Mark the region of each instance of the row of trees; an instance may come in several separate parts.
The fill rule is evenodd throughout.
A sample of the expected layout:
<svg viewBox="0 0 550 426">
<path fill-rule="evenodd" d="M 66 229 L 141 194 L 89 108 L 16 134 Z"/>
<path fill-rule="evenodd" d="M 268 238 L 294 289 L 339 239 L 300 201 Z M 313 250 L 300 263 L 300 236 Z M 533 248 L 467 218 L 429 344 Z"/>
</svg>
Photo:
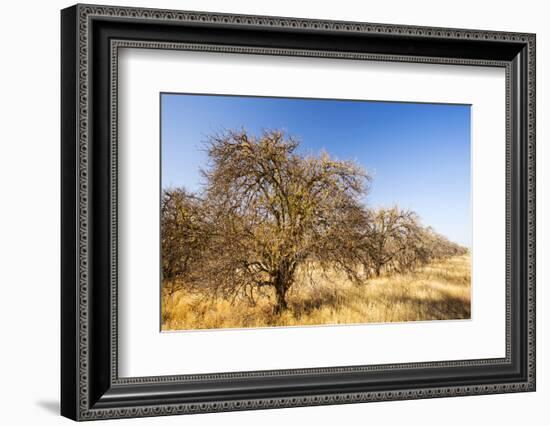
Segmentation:
<svg viewBox="0 0 550 426">
<path fill-rule="evenodd" d="M 371 177 L 355 162 L 334 160 L 327 154 L 304 156 L 297 153 L 298 141 L 280 131 L 266 131 L 256 138 L 243 130 L 226 132 L 210 137 L 206 148 L 209 160 L 208 167 L 202 171 L 205 185 L 200 194 L 192 194 L 180 188 L 164 190 L 162 196 L 162 274 L 166 291 L 172 292 L 184 287 L 190 290 L 198 290 L 211 296 L 230 299 L 243 295 L 253 299 L 259 295 L 276 294 L 275 312 L 279 312 L 287 308 L 286 294 L 295 282 L 298 270 L 303 272 L 339 270 L 357 283 L 384 272 L 409 270 L 437 259 L 465 253 L 466 249 L 448 240 L 431 229 L 423 226 L 415 212 L 396 208 L 374 210 L 367 208 L 361 200 L 367 195 Z"/>
</svg>

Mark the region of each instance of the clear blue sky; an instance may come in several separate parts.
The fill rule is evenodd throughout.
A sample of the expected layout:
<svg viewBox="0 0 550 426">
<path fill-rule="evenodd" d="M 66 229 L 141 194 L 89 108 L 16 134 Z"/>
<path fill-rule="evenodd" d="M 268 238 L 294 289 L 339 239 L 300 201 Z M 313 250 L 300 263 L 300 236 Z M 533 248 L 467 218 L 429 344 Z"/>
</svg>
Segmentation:
<svg viewBox="0 0 550 426">
<path fill-rule="evenodd" d="M 205 166 L 207 158 L 202 145 L 209 134 L 225 129 L 244 128 L 257 134 L 263 129 L 283 129 L 302 141 L 299 150 L 304 153 L 317 153 L 324 149 L 333 157 L 343 160 L 354 160 L 366 168 L 373 178 L 370 192 L 364 202 L 372 207 L 397 205 L 417 211 L 425 225 L 430 225 L 452 240 L 471 247 L 470 172 L 470 105 L 459 105 L 277 98 L 242 97 L 207 95 L 161 94 L 162 188 L 182 186 L 192 191 L 200 190 L 202 178 L 198 169 Z"/>
</svg>

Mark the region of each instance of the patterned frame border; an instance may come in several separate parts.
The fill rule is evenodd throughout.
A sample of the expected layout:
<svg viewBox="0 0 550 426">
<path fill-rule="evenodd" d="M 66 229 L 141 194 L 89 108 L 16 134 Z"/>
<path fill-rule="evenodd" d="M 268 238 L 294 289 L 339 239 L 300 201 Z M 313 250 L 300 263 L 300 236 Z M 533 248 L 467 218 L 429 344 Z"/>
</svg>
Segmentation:
<svg viewBox="0 0 550 426">
<path fill-rule="evenodd" d="M 332 59 L 339 59 L 459 65 L 498 67 L 505 68 L 505 76 L 507 89 L 506 115 L 510 116 L 510 67 L 507 62 L 497 61 L 436 58 L 421 58 L 409 56 L 331 52 L 327 51 L 315 52 L 305 50 L 262 48 L 211 45 L 124 40 L 113 39 L 111 43 L 110 59 L 111 63 L 111 182 L 111 266 L 111 287 L 113 291 L 111 301 L 111 344 L 113 348 L 111 360 L 111 379 L 114 384 L 138 383 L 142 384 L 153 383 L 165 383 L 179 381 L 213 380 L 231 378 L 259 377 L 308 374 L 375 371 L 407 368 L 474 366 L 511 363 L 511 357 L 511 283 L 510 274 L 506 274 L 506 329 L 505 334 L 506 346 L 504 358 L 449 361 L 367 365 L 363 366 L 269 370 L 226 373 L 119 378 L 118 372 L 117 281 L 117 237 L 118 217 L 117 206 L 118 189 L 117 185 L 118 143 L 118 56 L 120 48 L 191 51 L 200 52 L 304 57 L 320 57 Z M 506 163 L 508 168 L 511 162 L 510 142 L 511 138 L 510 129 L 506 128 Z M 507 198 L 506 221 L 507 230 L 510 226 L 510 182 L 506 181 Z M 510 248 L 506 246 L 506 257 L 510 252 Z"/>
<path fill-rule="evenodd" d="M 78 406 L 78 419 L 85 420 L 119 417 L 131 417 L 301 406 L 351 403 L 358 402 L 426 398 L 535 390 L 535 382 L 535 36 L 531 34 L 507 33 L 488 31 L 404 26 L 332 21 L 161 10 L 78 5 L 78 114 L 78 227 L 78 360 L 77 370 Z M 90 20 L 95 17 L 113 17 L 169 21 L 231 24 L 258 27 L 299 28 L 329 31 L 412 35 L 416 37 L 481 40 L 495 40 L 526 43 L 528 52 L 528 129 L 528 176 L 527 189 L 529 242 L 527 251 L 528 331 L 527 339 L 528 357 L 528 382 L 473 386 L 458 386 L 392 391 L 329 394 L 319 396 L 289 397 L 202 403 L 198 404 L 170 404 L 135 408 L 89 409 L 88 362 L 88 199 L 88 110 L 88 53 Z M 429 58 L 425 59 L 386 55 L 364 55 L 353 59 L 388 60 L 437 63 L 473 64 L 472 61 L 460 59 Z M 152 383 L 199 379 L 205 376 L 171 376 L 123 379 L 117 377 L 115 356 L 111 376 L 115 383 Z M 249 48 L 223 47 L 235 53 L 253 53 L 282 55 L 297 54 L 304 56 L 341 57 L 347 55 L 340 53 L 318 52 L 314 55 L 308 55 L 308 51 L 293 52 L 282 49 L 262 49 L 258 52 L 245 51 Z M 208 379 L 248 374 L 277 375 L 340 371 L 341 368 L 298 370 L 278 370 L 270 372 L 233 373 L 219 375 L 208 375 Z M 146 48 L 182 48 L 181 44 L 153 43 Z M 483 360 L 459 361 L 459 365 L 486 364 L 503 360 Z M 132 41 L 112 43 L 112 47 L 142 47 Z M 367 369 L 404 368 L 412 364 L 391 365 L 366 367 Z M 507 356 L 505 361 L 509 361 L 509 312 L 507 308 Z M 116 168 L 112 168 L 112 176 L 114 200 L 116 201 Z M 475 65 L 503 66 L 495 61 L 477 61 Z M 116 336 L 116 308 L 112 313 L 112 336 Z M 506 91 L 507 116 L 510 110 L 510 95 Z M 441 366 L 449 363 L 422 363 L 421 366 Z M 112 255 L 116 256 L 116 238 L 112 238 Z M 111 276 L 116 280 L 116 263 L 112 263 Z M 113 291 L 112 309 L 116 307 L 116 291 Z M 510 201 L 507 181 L 507 208 Z M 509 84 L 510 73 L 507 68 L 507 88 Z M 356 371 L 363 371 L 356 367 L 344 367 Z M 116 221 L 111 232 L 116 236 Z M 510 269 L 507 255 L 507 279 Z M 111 113 L 116 118 L 116 104 Z M 116 128 L 110 135 L 116 139 Z M 506 167 L 509 172 L 508 149 Z M 112 154 L 116 157 L 116 143 Z M 111 78 L 111 89 L 116 80 Z M 509 290 L 507 285 L 507 302 L 509 299 Z M 207 50 L 203 44 L 199 50 Z M 507 139 L 511 129 L 507 129 Z"/>
</svg>

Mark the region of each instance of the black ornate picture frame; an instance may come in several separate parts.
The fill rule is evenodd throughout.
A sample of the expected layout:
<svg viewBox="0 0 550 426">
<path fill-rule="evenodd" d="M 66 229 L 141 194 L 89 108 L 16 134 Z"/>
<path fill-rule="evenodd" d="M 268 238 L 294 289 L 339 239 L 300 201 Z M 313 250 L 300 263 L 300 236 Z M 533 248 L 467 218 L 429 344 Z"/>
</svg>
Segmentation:
<svg viewBox="0 0 550 426">
<path fill-rule="evenodd" d="M 535 34 L 299 19 L 85 5 L 76 5 L 61 12 L 62 88 L 62 114 L 61 129 L 62 189 L 61 378 L 61 414 L 75 420 L 85 420 L 257 409 L 531 391 L 535 391 Z M 117 277 L 117 86 L 117 60 L 120 47 L 208 51 L 268 55 L 502 67 L 506 71 L 506 356 L 502 358 L 398 364 L 339 366 L 309 369 L 125 378 L 118 376 Z"/>
</svg>

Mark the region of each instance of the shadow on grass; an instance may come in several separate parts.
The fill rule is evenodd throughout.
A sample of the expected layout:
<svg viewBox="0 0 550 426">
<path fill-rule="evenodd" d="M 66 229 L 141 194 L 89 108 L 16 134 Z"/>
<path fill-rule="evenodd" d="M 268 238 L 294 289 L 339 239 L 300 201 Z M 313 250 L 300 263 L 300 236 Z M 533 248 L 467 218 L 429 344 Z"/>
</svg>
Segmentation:
<svg viewBox="0 0 550 426">
<path fill-rule="evenodd" d="M 444 295 L 437 299 L 429 299 L 411 296 L 392 296 L 391 303 L 393 304 L 406 306 L 408 311 L 419 316 L 423 320 L 438 320 L 467 319 L 471 319 L 471 307 L 470 302 L 459 297 Z M 290 309 L 295 318 L 299 319 L 300 317 L 309 315 L 315 310 L 329 307 L 336 310 L 343 307 L 348 306 L 348 302 L 352 300 L 352 297 L 339 295 L 335 292 L 331 292 L 323 291 L 316 294 L 312 297 L 299 301 L 293 301 L 289 303 Z M 420 320 L 416 318 L 408 319 L 404 318 L 398 321 Z"/>
<path fill-rule="evenodd" d="M 302 300 L 291 300 L 288 305 L 296 318 L 300 318 L 301 316 L 305 316 L 318 309 L 329 307 L 336 309 L 345 305 L 350 299 L 349 295 L 338 294 L 338 291 L 334 289 L 319 289 L 313 293 L 313 294 Z"/>
<path fill-rule="evenodd" d="M 467 319 L 471 319 L 471 306 L 470 302 L 458 297 L 446 295 L 439 299 L 429 299 L 410 296 L 396 296 L 392 301 L 397 304 L 407 305 L 411 312 L 416 312 L 421 313 L 422 320 L 440 320 Z"/>
</svg>

